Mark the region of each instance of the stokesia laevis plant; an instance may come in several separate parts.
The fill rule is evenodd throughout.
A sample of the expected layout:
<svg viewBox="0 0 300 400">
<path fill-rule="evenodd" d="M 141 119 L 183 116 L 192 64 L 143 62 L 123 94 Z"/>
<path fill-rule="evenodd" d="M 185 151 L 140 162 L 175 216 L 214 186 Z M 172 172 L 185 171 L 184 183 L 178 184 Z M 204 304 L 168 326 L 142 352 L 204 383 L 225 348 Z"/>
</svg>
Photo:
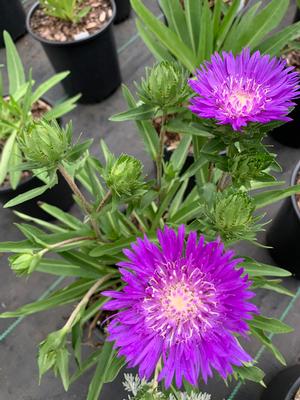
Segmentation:
<svg viewBox="0 0 300 400">
<path fill-rule="evenodd" d="M 232 53 L 223 52 L 221 57 L 217 52 L 212 57 L 210 62 L 205 62 L 196 73 L 196 78 L 188 81 L 196 96 L 192 98 L 190 110 L 202 118 L 215 119 L 218 124 L 230 124 L 234 130 L 240 131 L 251 122 L 256 122 L 264 124 L 273 121 L 291 121 L 287 115 L 295 104 L 293 100 L 299 97 L 299 73 L 293 71 L 294 67 L 286 67 L 286 61 L 272 58 L 268 55 L 262 55 L 257 51 L 251 55 L 249 49 L 245 49 L 235 57 Z"/>
<path fill-rule="evenodd" d="M 109 336 L 108 340 L 114 341 L 120 356 L 125 356 L 129 367 L 139 366 L 140 377 L 149 380 L 157 366 L 159 370 L 158 380 L 164 379 L 167 388 L 175 377 L 177 387 L 181 388 L 183 378 L 196 387 L 200 373 L 206 383 L 214 368 L 225 380 L 233 371 L 233 366 L 240 366 L 253 360 L 243 349 L 236 338 L 236 334 L 247 335 L 249 327 L 246 321 L 252 318 L 252 313 L 258 313 L 257 307 L 249 301 L 255 295 L 249 288 L 251 284 L 243 269 L 237 267 L 243 260 L 234 258 L 234 251 L 225 250 L 220 240 L 205 243 L 203 235 L 198 242 L 196 232 L 191 232 L 185 244 L 185 227 L 180 225 L 177 233 L 172 229 L 167 227 L 157 233 L 160 247 L 149 240 L 146 235 L 131 246 L 131 250 L 124 250 L 127 260 L 118 264 L 125 286 L 122 291 L 107 291 L 102 294 L 113 298 L 102 307 L 106 310 L 115 311 L 122 310 L 113 316 L 108 327 Z"/>
<path fill-rule="evenodd" d="M 264 374 L 255 364 L 252 356 L 239 343 L 241 336 L 254 336 L 271 351 L 279 362 L 285 363 L 283 356 L 270 340 L 268 334 L 289 333 L 292 329 L 281 321 L 260 315 L 251 300 L 257 288 L 273 290 L 282 294 L 293 295 L 279 283 L 289 272 L 234 253 L 230 248 L 241 240 L 256 241 L 257 233 L 264 226 L 258 209 L 299 191 L 299 186 L 270 190 L 277 183 L 271 172 L 279 166 L 262 141 L 271 124 L 246 120 L 242 132 L 233 130 L 231 122 L 216 125 L 216 118 L 199 118 L 187 108 L 191 91 L 187 84 L 186 71 L 172 62 L 164 62 L 155 65 L 138 87 L 138 101 L 125 86 L 123 91 L 130 109 L 112 118 L 119 121 L 134 119 L 146 149 L 157 167 L 157 181 L 143 175 L 142 162 L 124 153 L 116 158 L 102 140 L 102 161 L 89 153 L 90 141 L 73 144 L 71 124 L 65 128 L 43 121 L 27 124 L 17 141 L 26 159 L 26 168 L 43 177 L 45 184 L 40 190 L 45 190 L 56 183 L 58 170 L 72 189 L 83 217 L 76 217 L 46 204 L 40 206 L 60 221 L 56 225 L 18 213 L 25 223 L 17 225 L 27 239 L 20 242 L 0 243 L 0 252 L 10 252 L 9 263 L 16 274 L 29 276 L 35 271 L 72 278 L 61 281 L 62 288 L 55 291 L 47 298 L 1 314 L 0 318 L 14 318 L 72 303 L 76 304 L 63 327 L 49 334 L 39 346 L 38 364 L 41 377 L 50 370 L 60 377 L 65 389 L 89 369 L 96 368 L 88 390 L 87 400 L 98 400 L 104 383 L 113 381 L 123 366 L 139 366 L 140 374 L 148 380 L 137 387 L 130 400 L 207 400 L 209 395 L 198 393 L 198 385 L 215 373 L 228 381 L 232 379 L 262 381 Z M 289 96 L 279 85 L 277 91 L 284 95 L 284 107 L 278 103 L 277 95 L 268 98 L 268 107 L 278 108 L 277 118 L 285 118 L 298 91 L 298 86 L 291 69 L 278 68 L 277 61 L 269 60 L 274 66 L 274 81 L 290 82 Z M 243 81 L 230 98 L 226 90 L 230 110 L 252 111 Z M 180 135 L 181 141 L 169 160 L 163 158 L 164 135 L 170 131 Z M 208 91 L 201 94 L 200 111 L 203 104 L 208 104 L 212 112 L 223 111 L 224 102 L 216 104 Z M 233 82 L 241 70 L 238 57 L 231 57 L 229 82 Z M 18 204 L 37 195 L 36 191 L 30 191 L 11 200 L 6 207 Z M 187 170 L 182 169 L 192 149 L 195 160 Z M 199 174 L 196 186 L 187 190 L 189 178 Z M 95 348 L 94 333 L 101 326 L 101 341 Z M 157 117 L 161 120 L 160 129 L 154 129 Z M 91 354 L 81 350 L 88 342 Z M 76 372 L 68 365 L 75 360 L 77 367 Z M 266 67 L 259 76 L 263 80 L 263 73 L 271 74 Z M 257 62 L 250 67 L 255 70 L 260 58 L 257 53 Z M 210 81 L 219 84 L 218 75 Z M 166 382 L 167 389 L 157 381 Z M 221 74 L 216 66 L 214 73 Z"/>
</svg>

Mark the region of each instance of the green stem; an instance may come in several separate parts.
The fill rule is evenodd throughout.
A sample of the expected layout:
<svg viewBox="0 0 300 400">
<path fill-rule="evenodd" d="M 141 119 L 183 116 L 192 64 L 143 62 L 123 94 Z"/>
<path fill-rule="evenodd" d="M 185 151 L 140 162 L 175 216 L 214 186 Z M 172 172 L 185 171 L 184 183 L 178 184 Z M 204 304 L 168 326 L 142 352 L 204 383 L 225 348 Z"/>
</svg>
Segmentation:
<svg viewBox="0 0 300 400">
<path fill-rule="evenodd" d="M 75 243 L 87 240 L 92 240 L 96 238 L 84 236 L 82 237 L 78 237 L 65 240 L 48 246 L 48 247 L 44 249 L 39 252 L 41 256 L 45 255 L 48 252 L 53 249 L 59 248 L 69 244 Z"/>
<path fill-rule="evenodd" d="M 221 177 L 218 183 L 217 187 L 217 191 L 223 191 L 228 186 L 227 181 L 229 177 L 229 174 L 227 172 L 223 172 Z"/>
<path fill-rule="evenodd" d="M 102 284 L 113 276 L 113 274 L 109 274 L 96 281 L 95 283 L 89 290 L 78 304 L 70 316 L 68 320 L 64 326 L 63 329 L 68 332 L 73 326 L 73 325 L 76 320 L 77 316 L 83 308 L 87 305 L 89 301 L 92 296 Z"/>
<path fill-rule="evenodd" d="M 97 236 L 97 237 L 101 237 L 101 234 L 98 225 L 97 221 L 91 216 L 92 211 L 92 207 L 79 188 L 73 178 L 66 170 L 63 166 L 64 165 L 59 165 L 59 167 L 58 168 L 61 174 L 64 178 L 73 192 L 79 199 L 83 209 L 85 213 L 89 216 L 91 225 Z"/>
<path fill-rule="evenodd" d="M 89 215 L 91 211 L 92 207 L 91 206 L 83 194 L 80 190 L 73 178 L 65 169 L 62 165 L 59 165 L 58 169 L 70 187 L 73 192 L 79 199 L 85 212 Z"/>
<path fill-rule="evenodd" d="M 105 195 L 98 206 L 96 210 L 96 213 L 99 213 L 110 199 L 112 196 L 112 192 L 109 190 Z"/>
</svg>

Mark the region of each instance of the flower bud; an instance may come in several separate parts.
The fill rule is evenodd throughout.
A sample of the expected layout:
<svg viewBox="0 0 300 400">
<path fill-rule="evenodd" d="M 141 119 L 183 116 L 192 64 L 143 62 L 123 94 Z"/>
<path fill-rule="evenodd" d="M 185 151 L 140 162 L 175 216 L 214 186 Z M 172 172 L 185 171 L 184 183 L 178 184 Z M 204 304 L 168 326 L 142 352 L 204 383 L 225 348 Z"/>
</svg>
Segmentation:
<svg viewBox="0 0 300 400">
<path fill-rule="evenodd" d="M 42 257 L 39 253 L 34 254 L 32 253 L 23 253 L 25 254 L 21 254 L 10 257 L 9 259 L 11 266 L 12 270 L 14 270 L 17 276 L 29 275 L 30 274 L 37 268 L 40 261 Z"/>
<path fill-rule="evenodd" d="M 39 348 L 38 359 L 39 373 L 40 379 L 49 369 L 53 368 L 55 372 L 59 372 L 61 361 L 61 359 L 68 359 L 68 352 L 66 348 L 66 339 L 67 331 L 63 328 L 59 330 L 51 333 L 50 333 L 44 341 L 40 343 Z"/>
<path fill-rule="evenodd" d="M 142 79 L 137 91 L 139 98 L 145 103 L 163 110 L 165 110 L 170 107 L 178 106 L 188 99 L 190 92 L 190 90 L 187 84 L 188 75 L 181 65 L 175 62 L 164 61 L 154 65 L 152 68 L 146 68 L 146 75 L 145 79 Z"/>
<path fill-rule="evenodd" d="M 143 181 L 141 180 L 143 167 L 141 162 L 133 157 L 125 154 L 121 154 L 119 158 L 112 162 L 105 174 L 104 178 L 108 187 L 112 192 L 112 194 L 120 198 L 123 197 L 131 197 L 137 194 L 137 193 L 144 185 Z"/>
<path fill-rule="evenodd" d="M 274 161 L 274 157 L 270 154 L 266 152 L 246 152 L 236 155 L 233 159 L 229 159 L 229 171 L 231 175 L 234 185 L 241 186 L 243 185 L 248 186 L 251 181 L 259 179 L 268 175 L 264 172 Z"/>
<path fill-rule="evenodd" d="M 47 167 L 48 168 L 55 167 L 60 161 L 64 159 L 71 146 L 72 130 L 71 125 L 67 125 L 65 129 L 60 128 L 56 121 L 50 124 L 45 121 L 40 121 L 31 123 L 29 126 L 23 133 L 20 140 L 20 144 L 26 160 L 34 165 L 35 168 Z"/>
<path fill-rule="evenodd" d="M 254 234 L 260 226 L 254 224 L 256 220 L 253 215 L 255 207 L 253 201 L 246 192 L 239 191 L 235 192 L 228 190 L 216 194 L 212 208 L 206 212 L 213 232 L 220 235 L 223 240 L 238 240 L 242 239 L 249 240 L 254 240 Z"/>
</svg>

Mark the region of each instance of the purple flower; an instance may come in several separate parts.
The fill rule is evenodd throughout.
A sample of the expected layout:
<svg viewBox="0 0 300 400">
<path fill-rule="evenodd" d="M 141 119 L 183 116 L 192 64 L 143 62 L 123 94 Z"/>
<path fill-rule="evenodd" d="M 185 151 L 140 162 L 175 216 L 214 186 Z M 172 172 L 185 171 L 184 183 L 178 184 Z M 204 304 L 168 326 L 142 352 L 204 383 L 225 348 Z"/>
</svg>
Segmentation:
<svg viewBox="0 0 300 400">
<path fill-rule="evenodd" d="M 272 58 L 268 55 L 262 55 L 257 50 L 252 56 L 249 49 L 244 49 L 241 54 L 234 57 L 232 53 L 223 52 L 222 57 L 218 54 L 213 55 L 210 62 L 206 62 L 196 73 L 196 78 L 189 80 L 189 85 L 198 96 L 192 98 L 190 109 L 201 118 L 213 118 L 220 124 L 231 124 L 234 130 L 239 131 L 250 122 L 266 123 L 274 120 L 291 121 L 287 116 L 289 108 L 296 104 L 292 100 L 299 97 L 299 73 L 293 71 L 294 67 L 286 67 L 286 60 Z"/>
<path fill-rule="evenodd" d="M 246 336 L 249 329 L 245 321 L 252 318 L 251 313 L 257 313 L 257 307 L 248 301 L 255 295 L 249 289 L 250 283 L 247 276 L 242 276 L 244 269 L 236 267 L 242 259 L 233 259 L 234 251 L 224 251 L 224 245 L 218 240 L 205 244 L 203 235 L 198 242 L 196 232 L 190 233 L 185 244 L 185 226 L 180 226 L 177 233 L 166 226 L 163 231 L 158 231 L 159 246 L 149 241 L 146 236 L 132 245 L 132 250 L 126 249 L 124 253 L 128 260 L 119 264 L 125 287 L 120 291 L 107 291 L 102 294 L 114 298 L 105 304 L 104 309 L 118 312 L 112 318 L 108 326 L 108 340 L 114 341 L 120 356 L 125 356 L 129 367 L 139 366 L 140 377 L 150 378 L 160 359 L 163 365 L 158 379 L 164 379 L 168 388 L 175 377 L 177 387 L 181 387 L 183 377 L 193 385 L 197 384 L 200 372 L 205 382 L 212 373 L 212 368 L 216 369 L 224 379 L 233 372 L 233 366 L 240 366 L 252 359 L 241 347 L 236 337 L 237 333 Z"/>
</svg>

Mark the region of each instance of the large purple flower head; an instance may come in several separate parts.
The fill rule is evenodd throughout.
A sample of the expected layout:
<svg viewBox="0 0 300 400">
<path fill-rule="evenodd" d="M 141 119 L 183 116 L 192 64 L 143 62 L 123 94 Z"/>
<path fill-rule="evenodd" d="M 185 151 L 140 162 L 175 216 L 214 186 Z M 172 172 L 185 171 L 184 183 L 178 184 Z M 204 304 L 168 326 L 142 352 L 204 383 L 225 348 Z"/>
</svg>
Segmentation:
<svg viewBox="0 0 300 400">
<path fill-rule="evenodd" d="M 146 236 L 131 246 L 133 250 L 125 249 L 124 253 L 128 260 L 119 264 L 125 287 L 120 291 L 108 291 L 103 294 L 113 298 L 105 304 L 104 309 L 116 311 L 108 326 L 108 340 L 114 341 L 120 356 L 125 356 L 129 367 L 139 366 L 140 377 L 150 378 L 160 359 L 163 365 L 158 379 L 164 379 L 168 388 L 175 377 L 177 387 L 181 387 L 183 378 L 196 386 L 200 373 L 206 382 L 208 377 L 212 375 L 212 367 L 224 378 L 233 372 L 233 366 L 240 366 L 244 363 L 251 361 L 251 357 L 243 350 L 235 334 L 246 335 L 249 329 L 246 321 L 252 318 L 251 313 L 257 313 L 257 308 L 248 300 L 255 295 L 249 289 L 250 283 L 247 276 L 242 276 L 243 268 L 236 268 L 241 259 L 233 259 L 234 251 L 224 251 L 224 245 L 218 240 L 206 244 L 202 235 L 198 242 L 196 232 L 190 233 L 185 243 L 185 228 L 180 226 L 177 235 L 174 230 L 167 227 L 162 231 L 158 231 L 159 246 L 151 242 Z"/>
<path fill-rule="evenodd" d="M 249 49 L 245 49 L 236 57 L 231 53 L 222 52 L 222 57 L 217 53 L 197 71 L 195 79 L 189 80 L 189 85 L 197 95 L 191 101 L 190 109 L 200 117 L 215 119 L 220 124 L 231 124 L 234 130 L 239 131 L 250 122 L 266 123 L 274 120 L 289 121 L 287 116 L 290 107 L 294 105 L 293 100 L 299 96 L 299 74 L 291 71 L 295 68 L 286 66 L 286 60 L 273 58 L 268 55 L 262 55 L 257 50 L 252 56 Z"/>
</svg>

